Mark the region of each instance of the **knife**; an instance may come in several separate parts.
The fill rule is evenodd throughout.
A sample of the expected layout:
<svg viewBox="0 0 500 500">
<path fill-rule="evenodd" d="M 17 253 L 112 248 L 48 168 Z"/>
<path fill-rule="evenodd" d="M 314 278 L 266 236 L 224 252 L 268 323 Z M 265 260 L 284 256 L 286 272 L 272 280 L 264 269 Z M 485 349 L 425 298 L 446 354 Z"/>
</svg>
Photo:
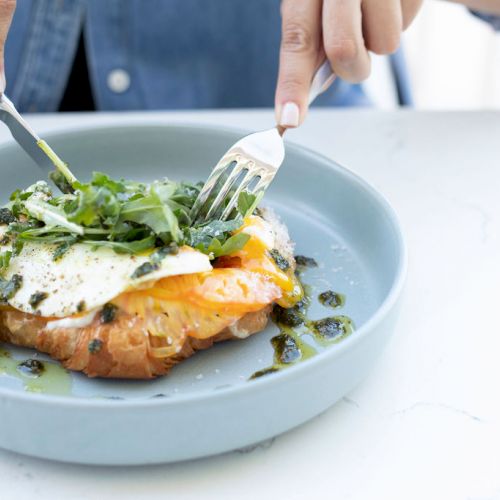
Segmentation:
<svg viewBox="0 0 500 500">
<path fill-rule="evenodd" d="M 54 166 L 53 160 L 40 148 L 39 144 L 42 142 L 38 135 L 32 130 L 28 123 L 24 120 L 8 97 L 4 94 L 0 93 L 0 120 L 4 122 L 10 130 L 12 135 L 17 142 L 42 170 L 46 172 L 52 171 Z"/>
</svg>

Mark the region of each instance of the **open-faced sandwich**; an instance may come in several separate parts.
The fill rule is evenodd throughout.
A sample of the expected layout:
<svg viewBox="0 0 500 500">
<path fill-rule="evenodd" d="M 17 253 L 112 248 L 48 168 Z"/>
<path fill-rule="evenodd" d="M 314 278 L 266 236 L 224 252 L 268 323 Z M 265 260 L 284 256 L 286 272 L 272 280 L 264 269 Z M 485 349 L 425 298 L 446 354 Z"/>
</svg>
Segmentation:
<svg viewBox="0 0 500 500">
<path fill-rule="evenodd" d="M 203 224 L 194 224 L 189 215 L 200 188 L 194 185 L 163 180 L 148 185 L 115 180 L 96 172 L 91 182 L 84 184 L 59 171 L 52 179 L 64 194 L 55 196 L 47 183 L 41 182 L 12 194 L 10 201 L 0 212 L 0 341 L 35 348 L 61 361 L 66 368 L 83 372 L 92 377 L 150 378 L 166 374 L 175 364 L 218 341 L 243 338 L 265 329 L 273 304 L 290 307 L 301 299 L 302 291 L 294 273 L 293 247 L 286 229 L 272 212 L 255 208 L 255 198 L 245 192 L 240 195 L 238 207 L 227 221 L 214 220 Z"/>
</svg>

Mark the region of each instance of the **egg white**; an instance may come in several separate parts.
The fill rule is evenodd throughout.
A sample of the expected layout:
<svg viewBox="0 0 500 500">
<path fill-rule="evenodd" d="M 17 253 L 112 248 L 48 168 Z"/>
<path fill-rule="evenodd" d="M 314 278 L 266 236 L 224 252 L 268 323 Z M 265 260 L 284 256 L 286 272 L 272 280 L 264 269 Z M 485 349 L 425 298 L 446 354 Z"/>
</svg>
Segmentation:
<svg viewBox="0 0 500 500">
<path fill-rule="evenodd" d="M 18 256 L 12 258 L 8 269 L 3 277 L 10 280 L 14 274 L 22 275 L 22 286 L 8 302 L 11 307 L 27 313 L 34 313 L 46 317 L 64 318 L 76 314 L 84 306 L 84 311 L 91 311 L 101 307 L 122 293 L 135 288 L 147 286 L 158 280 L 169 276 L 189 274 L 208 271 L 212 269 L 208 256 L 188 247 L 181 247 L 177 255 L 167 255 L 161 262 L 158 269 L 134 280 L 131 276 L 139 266 L 149 261 L 149 257 L 119 254 L 108 248 L 99 248 L 95 250 L 88 244 L 75 244 L 56 262 L 53 258 L 55 247 L 51 245 L 38 243 L 26 243 Z M 34 308 L 29 303 L 32 295 L 39 292 L 45 292 L 48 296 Z M 8 247 L 0 247 L 0 251 L 5 251 Z"/>
</svg>

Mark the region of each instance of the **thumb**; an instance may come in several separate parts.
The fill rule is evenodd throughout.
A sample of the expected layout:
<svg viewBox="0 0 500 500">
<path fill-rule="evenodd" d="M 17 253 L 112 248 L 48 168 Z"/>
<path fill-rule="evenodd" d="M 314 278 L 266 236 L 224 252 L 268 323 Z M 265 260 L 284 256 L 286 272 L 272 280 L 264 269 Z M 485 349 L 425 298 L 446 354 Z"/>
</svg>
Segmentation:
<svg viewBox="0 0 500 500">
<path fill-rule="evenodd" d="M 312 76 L 317 65 L 321 36 L 321 0 L 282 0 L 282 37 L 280 53 L 280 63 L 275 102 L 276 118 L 279 125 L 286 128 L 291 127 L 297 127 L 304 120 L 308 106 L 308 97 Z"/>
<path fill-rule="evenodd" d="M 6 84 L 4 66 L 4 49 L 5 43 L 15 9 L 16 5 L 16 0 L 0 0 L 0 93 L 4 93 Z"/>
</svg>

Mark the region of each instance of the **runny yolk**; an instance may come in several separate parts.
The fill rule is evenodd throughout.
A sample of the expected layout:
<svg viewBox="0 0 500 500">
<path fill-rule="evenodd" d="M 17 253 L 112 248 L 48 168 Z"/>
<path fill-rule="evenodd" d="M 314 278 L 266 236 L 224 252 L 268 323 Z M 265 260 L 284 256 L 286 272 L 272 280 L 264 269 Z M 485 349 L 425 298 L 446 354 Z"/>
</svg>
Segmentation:
<svg viewBox="0 0 500 500">
<path fill-rule="evenodd" d="M 250 239 L 242 249 L 230 257 L 237 257 L 240 259 L 242 268 L 261 274 L 265 276 L 282 290 L 283 296 L 276 302 L 283 307 L 291 307 L 303 298 L 303 291 L 299 281 L 291 268 L 285 271 L 280 269 L 270 253 L 269 241 L 267 224 L 260 217 L 250 216 L 245 219 L 244 223 L 237 233 L 242 232 L 250 235 Z"/>
</svg>

